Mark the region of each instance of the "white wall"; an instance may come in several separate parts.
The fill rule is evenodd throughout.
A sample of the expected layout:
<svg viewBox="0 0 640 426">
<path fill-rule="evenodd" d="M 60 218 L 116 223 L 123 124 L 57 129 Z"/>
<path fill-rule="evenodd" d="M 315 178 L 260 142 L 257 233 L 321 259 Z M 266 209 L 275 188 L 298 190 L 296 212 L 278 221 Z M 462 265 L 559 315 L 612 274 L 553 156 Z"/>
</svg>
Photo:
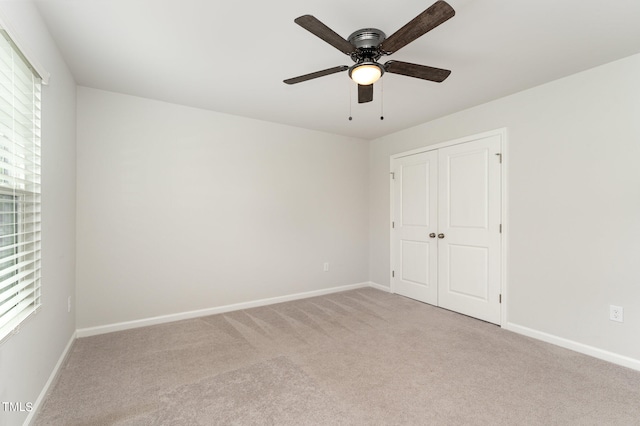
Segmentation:
<svg viewBox="0 0 640 426">
<path fill-rule="evenodd" d="M 368 281 L 368 142 L 360 140 L 81 87 L 78 88 L 78 107 L 78 328 L 82 329 L 358 283 Z M 330 262 L 330 272 L 323 272 L 323 262 Z"/>
<path fill-rule="evenodd" d="M 557 343 L 564 339 L 575 344 L 625 357 L 640 363 L 640 182 L 640 54 L 372 141 L 370 153 L 370 280 L 389 287 L 389 155 L 501 127 L 508 128 L 508 271 L 507 304 L 509 326 L 522 332 L 532 331 L 538 337 L 553 337 Z M 609 321 L 609 303 L 624 307 L 624 324 Z"/>
<path fill-rule="evenodd" d="M 67 313 L 67 299 L 70 295 L 75 305 L 75 137 L 76 127 L 75 116 L 76 86 L 72 77 L 32 3 L 25 1 L 2 1 L 0 5 L 0 12 L 23 46 L 51 74 L 50 85 L 43 87 L 42 116 L 42 306 L 38 314 L 29 319 L 21 326 L 19 334 L 14 335 L 0 345 L 0 401 L 7 402 L 36 403 L 39 396 L 56 365 L 75 332 L 75 310 Z M 22 423 L 27 416 L 27 412 L 6 412 L 0 406 L 0 425 L 14 425 Z"/>
</svg>

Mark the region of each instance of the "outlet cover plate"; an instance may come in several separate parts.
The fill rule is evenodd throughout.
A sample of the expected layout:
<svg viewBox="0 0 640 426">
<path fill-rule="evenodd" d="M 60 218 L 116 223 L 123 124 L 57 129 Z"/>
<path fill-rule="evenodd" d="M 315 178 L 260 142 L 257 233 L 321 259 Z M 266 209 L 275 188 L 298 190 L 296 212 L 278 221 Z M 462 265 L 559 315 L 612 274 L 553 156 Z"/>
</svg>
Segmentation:
<svg viewBox="0 0 640 426">
<path fill-rule="evenodd" d="M 610 306 L 610 320 L 619 322 L 623 322 L 623 308 L 619 306 L 611 305 Z"/>
</svg>

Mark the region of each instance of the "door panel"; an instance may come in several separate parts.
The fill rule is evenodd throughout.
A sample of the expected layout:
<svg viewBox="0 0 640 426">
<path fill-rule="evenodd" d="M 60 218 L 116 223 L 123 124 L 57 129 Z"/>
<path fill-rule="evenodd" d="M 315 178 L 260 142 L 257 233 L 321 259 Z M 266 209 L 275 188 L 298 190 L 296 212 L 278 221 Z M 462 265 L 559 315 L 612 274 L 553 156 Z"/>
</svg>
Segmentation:
<svg viewBox="0 0 640 426">
<path fill-rule="evenodd" d="M 460 228 L 476 228 L 487 229 L 487 177 L 486 168 L 488 152 L 484 149 L 468 152 L 448 153 L 448 173 L 446 179 L 443 183 L 449 187 L 444 189 L 449 195 L 448 214 L 450 226 Z"/>
<path fill-rule="evenodd" d="M 431 221 L 430 213 L 428 204 L 433 197 L 429 190 L 429 169 L 431 165 L 427 162 L 421 162 L 413 164 L 407 164 L 401 165 L 400 173 L 401 197 L 401 224 L 404 226 L 427 227 Z"/>
<path fill-rule="evenodd" d="M 423 242 L 402 240 L 401 243 L 401 263 L 403 267 L 401 268 L 400 272 L 402 280 L 425 286 L 429 286 L 428 275 L 428 262 L 424 261 L 429 258 L 429 244 Z"/>
<path fill-rule="evenodd" d="M 501 242 L 499 229 L 501 213 L 501 190 L 499 154 L 501 143 L 498 135 L 440 149 L 438 166 L 439 180 L 438 214 L 439 220 L 438 232 L 445 236 L 438 241 L 438 305 L 442 307 L 494 323 L 500 323 L 500 274 Z"/>
<path fill-rule="evenodd" d="M 470 297 L 483 301 L 487 301 L 488 275 L 487 267 L 488 263 L 488 250 L 484 247 L 474 247 L 449 244 L 448 247 L 449 269 L 448 273 L 449 279 L 449 292 L 465 297 Z"/>
<path fill-rule="evenodd" d="M 393 160 L 392 167 L 394 171 L 393 190 L 394 227 L 392 231 L 392 245 L 394 276 L 392 278 L 392 291 L 405 296 L 431 304 L 437 304 L 437 256 L 436 239 L 430 238 L 428 234 L 437 232 L 437 152 L 427 152 Z"/>
</svg>

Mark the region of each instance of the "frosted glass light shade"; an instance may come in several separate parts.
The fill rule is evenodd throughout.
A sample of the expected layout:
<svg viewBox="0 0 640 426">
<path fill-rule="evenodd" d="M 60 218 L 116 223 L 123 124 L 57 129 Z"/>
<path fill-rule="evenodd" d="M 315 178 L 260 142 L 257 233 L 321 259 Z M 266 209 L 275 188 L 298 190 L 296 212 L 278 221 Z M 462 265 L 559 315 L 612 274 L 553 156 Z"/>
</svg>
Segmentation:
<svg viewBox="0 0 640 426">
<path fill-rule="evenodd" d="M 364 63 L 362 64 L 356 65 L 350 69 L 349 75 L 353 81 L 360 85 L 368 85 L 372 84 L 378 80 L 382 76 L 383 70 L 378 64 L 374 63 Z"/>
</svg>

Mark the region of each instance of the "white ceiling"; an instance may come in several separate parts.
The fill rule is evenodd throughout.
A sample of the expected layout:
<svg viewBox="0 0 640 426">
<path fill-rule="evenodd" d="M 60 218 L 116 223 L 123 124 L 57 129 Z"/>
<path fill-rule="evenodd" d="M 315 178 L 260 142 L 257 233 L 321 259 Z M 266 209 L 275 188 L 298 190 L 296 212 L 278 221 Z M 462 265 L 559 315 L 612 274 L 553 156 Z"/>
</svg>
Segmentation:
<svg viewBox="0 0 640 426">
<path fill-rule="evenodd" d="M 640 0 L 449 0 L 457 15 L 388 58 L 449 69 L 453 74 L 442 84 L 387 73 L 375 87 L 374 102 L 358 105 L 356 88 L 345 72 L 290 86 L 281 80 L 338 65 L 352 65 L 350 58 L 292 22 L 303 14 L 312 14 L 345 38 L 361 27 L 376 27 L 390 35 L 436 0 L 307 0 L 163 0 L 36 0 L 41 13 L 79 85 L 344 135 L 371 139 L 504 96 L 626 56 L 640 52 Z M 385 120 L 379 120 L 383 108 Z"/>
</svg>

